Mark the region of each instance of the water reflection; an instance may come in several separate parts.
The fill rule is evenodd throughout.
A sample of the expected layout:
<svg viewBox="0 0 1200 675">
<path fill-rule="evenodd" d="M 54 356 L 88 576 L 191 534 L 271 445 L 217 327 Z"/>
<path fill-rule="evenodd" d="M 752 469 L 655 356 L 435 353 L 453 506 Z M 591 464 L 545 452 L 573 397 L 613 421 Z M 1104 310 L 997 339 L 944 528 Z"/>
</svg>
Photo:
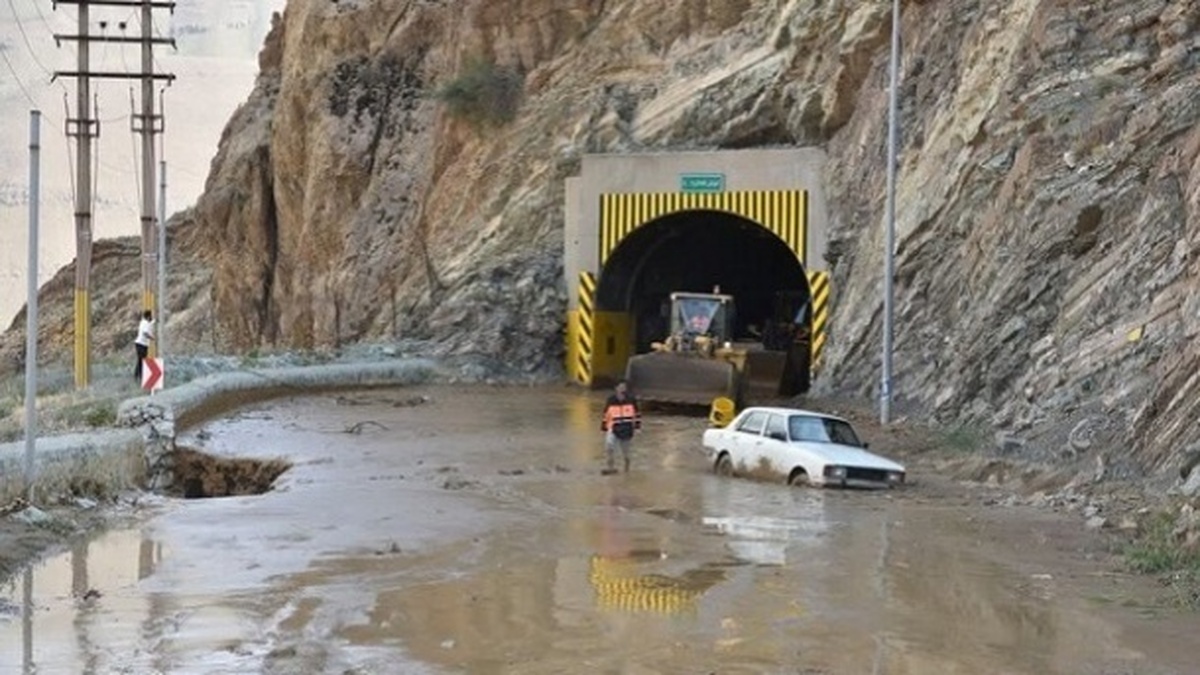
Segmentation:
<svg viewBox="0 0 1200 675">
<path fill-rule="evenodd" d="M 123 595 L 121 591 L 136 585 L 138 581 L 154 573 L 164 556 L 164 547 L 133 530 L 111 532 L 94 541 L 76 543 L 65 553 L 25 568 L 22 574 L 0 590 L 0 608 L 20 606 L 20 622 L 7 622 L 0 612 L 0 672 L 95 672 L 101 665 L 101 645 L 106 650 L 135 641 L 138 634 L 138 623 L 114 621 L 112 616 L 153 616 L 155 603 L 152 597 Z"/>
<path fill-rule="evenodd" d="M 722 536 L 730 553 L 740 560 L 763 566 L 782 566 L 788 564 L 788 552 L 800 547 L 812 548 L 821 545 L 820 540 L 830 529 L 823 493 L 817 490 L 789 490 L 745 480 L 725 480 L 712 478 L 703 482 L 705 516 L 700 520 L 705 532 Z"/>
<path fill-rule="evenodd" d="M 643 572 L 643 562 L 633 555 L 626 557 L 597 556 L 590 558 L 588 579 L 595 591 L 597 604 L 600 609 L 667 614 L 677 614 L 695 611 L 698 599 L 708 590 L 726 578 L 726 570 L 721 566 L 711 564 L 688 570 L 678 575 Z M 660 559 L 656 551 L 655 560 Z"/>
</svg>

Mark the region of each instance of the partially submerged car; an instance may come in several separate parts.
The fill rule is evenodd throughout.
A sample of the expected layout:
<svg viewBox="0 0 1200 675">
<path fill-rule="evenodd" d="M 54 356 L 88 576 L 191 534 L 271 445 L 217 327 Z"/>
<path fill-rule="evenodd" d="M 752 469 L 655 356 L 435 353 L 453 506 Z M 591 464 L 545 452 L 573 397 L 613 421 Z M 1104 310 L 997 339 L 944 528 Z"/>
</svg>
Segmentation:
<svg viewBox="0 0 1200 675">
<path fill-rule="evenodd" d="M 707 429 L 703 435 L 703 445 L 715 471 L 723 475 L 749 475 L 784 478 L 789 485 L 804 485 L 870 488 L 890 488 L 905 482 L 905 468 L 900 464 L 867 451 L 849 422 L 836 416 L 790 408 L 752 407 L 744 410 L 727 427 Z"/>
</svg>

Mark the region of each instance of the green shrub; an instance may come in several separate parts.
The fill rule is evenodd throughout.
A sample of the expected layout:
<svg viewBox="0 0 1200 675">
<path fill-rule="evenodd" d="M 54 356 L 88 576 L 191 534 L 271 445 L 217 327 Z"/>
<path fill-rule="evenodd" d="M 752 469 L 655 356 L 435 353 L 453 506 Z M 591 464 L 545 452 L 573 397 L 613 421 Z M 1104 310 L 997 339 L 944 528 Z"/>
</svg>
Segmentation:
<svg viewBox="0 0 1200 675">
<path fill-rule="evenodd" d="M 110 404 L 97 404 L 86 411 L 84 415 L 84 420 L 87 425 L 93 428 L 108 427 L 114 426 L 116 422 L 116 412 L 115 407 Z"/>
<path fill-rule="evenodd" d="M 1176 538 L 1174 516 L 1170 513 L 1159 513 L 1149 523 L 1141 536 L 1126 546 L 1124 553 L 1126 564 L 1135 572 L 1159 576 L 1164 586 L 1172 593 L 1170 600 L 1172 604 L 1193 609 L 1200 609 L 1200 550 L 1190 549 Z"/>
<path fill-rule="evenodd" d="M 943 429 L 939 434 L 938 445 L 945 449 L 956 452 L 965 453 L 976 452 L 985 449 L 989 441 L 988 434 L 980 428 L 963 425 Z"/>
<path fill-rule="evenodd" d="M 456 77 L 437 91 L 436 96 L 446 107 L 453 117 L 465 120 L 475 127 L 490 126 L 500 126 L 513 120 L 518 110 L 524 79 L 521 73 L 511 68 L 503 68 L 485 59 L 473 59 L 468 61 Z"/>
<path fill-rule="evenodd" d="M 1174 535 L 1174 519 L 1170 513 L 1160 513 L 1148 524 L 1143 535 L 1129 545 L 1125 551 L 1125 558 L 1131 569 L 1137 572 L 1149 574 L 1158 574 L 1170 572 L 1189 571 L 1200 572 L 1200 551 L 1189 551 L 1179 544 Z"/>
</svg>

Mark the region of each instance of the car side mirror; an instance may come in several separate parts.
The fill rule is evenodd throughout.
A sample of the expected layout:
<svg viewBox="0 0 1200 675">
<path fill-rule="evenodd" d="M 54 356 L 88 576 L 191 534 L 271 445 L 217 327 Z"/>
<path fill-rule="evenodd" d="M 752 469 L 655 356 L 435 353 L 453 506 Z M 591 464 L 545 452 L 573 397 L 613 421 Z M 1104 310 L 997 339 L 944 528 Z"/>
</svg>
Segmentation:
<svg viewBox="0 0 1200 675">
<path fill-rule="evenodd" d="M 864 449 L 868 449 L 870 448 L 870 444 L 868 442 L 864 442 L 863 441 L 862 446 Z"/>
<path fill-rule="evenodd" d="M 774 440 L 787 441 L 787 434 L 780 432 L 772 432 L 768 434 L 768 437 Z"/>
</svg>

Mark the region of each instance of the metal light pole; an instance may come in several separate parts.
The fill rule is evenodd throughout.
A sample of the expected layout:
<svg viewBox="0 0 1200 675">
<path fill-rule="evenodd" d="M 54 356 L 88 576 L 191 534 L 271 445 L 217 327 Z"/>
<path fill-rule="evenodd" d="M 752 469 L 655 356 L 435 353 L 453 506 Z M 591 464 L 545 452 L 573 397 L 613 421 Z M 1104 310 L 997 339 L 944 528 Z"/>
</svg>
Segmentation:
<svg viewBox="0 0 1200 675">
<path fill-rule="evenodd" d="M 159 358 L 165 359 L 166 346 L 165 337 L 166 309 L 166 288 L 167 237 L 166 228 L 166 192 L 167 188 L 166 161 L 160 161 L 160 190 L 158 208 L 157 286 L 156 329 L 156 343 Z"/>
<path fill-rule="evenodd" d="M 40 111 L 32 110 L 30 116 L 30 154 L 28 207 L 29 218 L 27 279 L 27 298 L 25 386 L 25 443 L 24 474 L 26 501 L 33 503 L 35 469 L 34 459 L 37 434 L 36 395 L 37 391 L 38 291 L 38 242 L 40 187 Z"/>
<path fill-rule="evenodd" d="M 895 202 L 897 153 L 898 77 L 900 50 L 900 0 L 892 0 L 892 17 L 888 133 L 885 247 L 882 356 L 880 406 L 880 420 L 883 425 L 890 424 L 892 396 L 893 313 L 895 236 Z"/>
</svg>

